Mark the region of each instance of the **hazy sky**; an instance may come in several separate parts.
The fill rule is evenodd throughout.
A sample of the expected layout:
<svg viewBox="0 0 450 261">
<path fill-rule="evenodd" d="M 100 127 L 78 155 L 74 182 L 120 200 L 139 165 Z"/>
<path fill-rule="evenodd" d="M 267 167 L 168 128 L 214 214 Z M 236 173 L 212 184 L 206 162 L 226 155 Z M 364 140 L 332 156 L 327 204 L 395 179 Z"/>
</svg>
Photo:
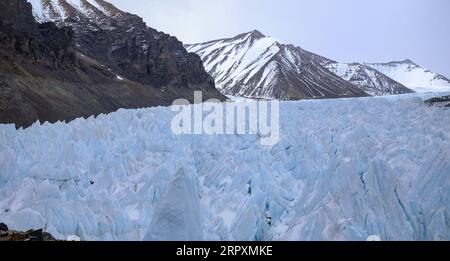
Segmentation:
<svg viewBox="0 0 450 261">
<path fill-rule="evenodd" d="M 284 43 L 291 43 L 305 49 L 338 61 L 382 62 L 409 58 L 419 64 L 450 78 L 450 0 L 444 0 L 108 0 L 121 9 L 142 16 L 149 26 L 176 36 L 185 43 L 194 43 L 234 36 L 241 33 L 257 29 L 266 35 L 272 36 Z"/>
</svg>

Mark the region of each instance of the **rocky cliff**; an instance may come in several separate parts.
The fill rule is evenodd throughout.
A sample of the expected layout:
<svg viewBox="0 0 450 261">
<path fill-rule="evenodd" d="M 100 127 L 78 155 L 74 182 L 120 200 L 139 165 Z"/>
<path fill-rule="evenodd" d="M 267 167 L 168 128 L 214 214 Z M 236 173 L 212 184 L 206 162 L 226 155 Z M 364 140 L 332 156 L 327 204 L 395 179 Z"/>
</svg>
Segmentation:
<svg viewBox="0 0 450 261">
<path fill-rule="evenodd" d="M 110 31 L 103 29 L 83 29 L 83 22 L 75 23 L 54 23 L 50 21 L 35 22 L 32 5 L 24 0 L 1 0 L 0 5 L 0 123 L 14 123 L 18 127 L 26 127 L 38 120 L 42 122 L 68 121 L 80 117 L 86 117 L 114 111 L 121 108 L 137 108 L 161 105 L 170 105 L 176 98 L 185 98 L 193 102 L 193 90 L 202 90 L 205 98 L 225 99 L 215 88 L 214 81 L 205 71 L 199 57 L 186 52 L 180 42 L 174 38 L 146 27 L 140 18 L 128 14 L 129 19 L 110 22 L 121 29 Z M 142 27 L 140 33 L 124 32 L 123 26 L 134 21 L 140 21 Z M 142 49 L 143 40 L 139 37 L 145 38 L 146 50 Z M 86 20 L 84 26 L 89 27 L 90 21 Z M 101 25 L 109 25 L 106 21 Z"/>
<path fill-rule="evenodd" d="M 0 3 L 0 54 L 5 58 L 10 59 L 16 62 L 29 62 L 37 64 L 43 64 L 55 69 L 61 67 L 69 67 L 74 65 L 75 61 L 75 46 L 73 43 L 73 32 L 71 28 L 67 27 L 58 28 L 55 24 L 51 23 L 36 24 L 33 18 L 31 5 L 25 1 L 21 1 L 5 0 Z"/>
<path fill-rule="evenodd" d="M 188 53 L 181 42 L 174 37 L 147 26 L 141 17 L 123 11 L 104 0 L 30 0 L 34 6 L 34 15 L 38 21 L 45 22 L 51 21 L 61 26 L 71 26 L 75 32 L 75 40 L 77 47 L 82 53 L 99 61 L 118 74 L 131 80 L 157 87 L 174 86 L 182 88 L 190 87 L 194 88 L 215 89 L 214 81 L 204 69 L 200 57 L 195 54 Z"/>
</svg>

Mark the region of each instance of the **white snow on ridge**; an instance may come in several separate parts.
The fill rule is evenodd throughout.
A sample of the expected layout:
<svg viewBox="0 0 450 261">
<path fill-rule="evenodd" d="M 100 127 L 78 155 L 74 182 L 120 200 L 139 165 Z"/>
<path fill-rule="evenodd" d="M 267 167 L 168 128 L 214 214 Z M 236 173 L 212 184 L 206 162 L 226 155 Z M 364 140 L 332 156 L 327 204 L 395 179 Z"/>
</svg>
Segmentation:
<svg viewBox="0 0 450 261">
<path fill-rule="evenodd" d="M 430 92 L 443 92 L 450 91 L 450 81 L 444 77 L 435 73 L 434 73 L 407 60 L 408 61 L 385 63 L 371 63 L 365 64 L 379 71 L 393 79 L 401 83 L 411 89 L 419 93 Z"/>
<path fill-rule="evenodd" d="M 365 65 L 357 63 L 352 63 L 326 62 L 324 65 L 327 69 L 334 73 L 343 79 L 350 82 L 363 89 L 367 93 L 373 96 L 377 96 L 390 95 L 410 93 L 414 91 L 409 89 L 385 75 L 375 69 Z"/>
<path fill-rule="evenodd" d="M 101 5 L 95 0 L 87 0 L 90 4 L 94 6 L 96 9 L 100 11 L 106 15 L 110 15 L 110 13 L 105 9 L 103 5 Z"/>
<path fill-rule="evenodd" d="M 79 10 L 82 10 L 82 4 L 83 6 L 82 0 L 64 0 L 73 7 L 74 7 Z"/>
<path fill-rule="evenodd" d="M 96 0 L 67 0 L 63 1 L 57 0 L 51 0 L 47 2 L 46 0 L 26 0 L 33 5 L 33 14 L 35 18 L 38 22 L 46 22 L 50 21 L 58 23 L 64 22 L 68 18 L 67 14 L 67 10 L 71 10 L 75 9 L 77 12 L 76 16 L 80 16 L 88 18 L 92 21 L 105 28 L 112 28 L 107 24 L 103 24 L 105 17 L 112 17 L 115 15 L 109 10 L 100 2 Z"/>
<path fill-rule="evenodd" d="M 387 97 L 289 102 L 281 102 L 281 142 L 273 147 L 262 147 L 257 136 L 242 135 L 220 136 L 175 136 L 169 130 L 174 113 L 164 107 L 134 110 L 124 110 L 90 119 L 78 119 L 69 123 L 37 124 L 24 130 L 17 130 L 11 125 L 0 125 L 0 220 L 14 229 L 44 228 L 58 238 L 78 237 L 82 240 L 138 240 L 145 239 L 263 240 L 366 240 L 375 234 L 380 240 L 450 240 L 449 214 L 450 192 L 450 114 L 448 109 L 426 106 L 418 95 L 402 95 Z"/>
<path fill-rule="evenodd" d="M 321 67 L 333 61 L 306 51 L 298 47 L 284 44 L 271 37 L 266 37 L 257 30 L 230 38 L 190 45 L 186 45 L 186 49 L 199 55 L 204 63 L 206 71 L 213 77 L 219 90 L 226 95 L 283 100 L 302 99 L 306 97 L 332 97 L 365 96 L 369 93 L 379 95 L 407 93 L 413 92 L 380 73 L 372 74 L 365 71 L 361 71 L 359 66 L 355 68 L 350 68 L 348 75 L 344 72 L 337 74 L 330 68 Z M 365 66 L 370 71 L 376 70 Z"/>
<path fill-rule="evenodd" d="M 233 41 L 227 40 L 220 40 L 202 45 L 192 45 L 187 47 L 188 51 L 197 53 L 204 61 L 206 71 L 211 73 L 216 82 L 217 88 L 222 90 L 228 86 L 233 86 L 236 82 L 243 81 L 244 85 L 257 73 L 263 68 L 270 59 L 281 50 L 277 45 L 277 39 L 270 37 L 254 38 L 252 32 L 244 36 Z M 227 54 L 217 56 L 218 53 Z M 266 75 L 271 72 L 267 71 Z M 267 84 L 271 83 L 267 81 Z M 245 90 L 240 91 L 244 92 Z"/>
</svg>

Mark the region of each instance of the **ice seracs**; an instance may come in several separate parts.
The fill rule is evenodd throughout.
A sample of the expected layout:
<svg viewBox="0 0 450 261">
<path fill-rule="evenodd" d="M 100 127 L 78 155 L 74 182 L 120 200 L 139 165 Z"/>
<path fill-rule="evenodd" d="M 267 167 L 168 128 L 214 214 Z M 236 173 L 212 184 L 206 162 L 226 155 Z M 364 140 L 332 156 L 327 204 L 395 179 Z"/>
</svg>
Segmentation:
<svg viewBox="0 0 450 261">
<path fill-rule="evenodd" d="M 35 124 L 29 128 L 16 130 L 13 125 L 0 125 L 0 219 L 13 230 L 44 229 L 60 240 L 76 234 L 81 240 L 179 240 L 366 240 L 373 234 L 384 240 L 450 240 L 449 211 L 450 171 L 450 114 L 448 109 L 424 104 L 424 100 L 433 97 L 429 94 L 407 94 L 395 96 L 291 102 L 280 102 L 280 142 L 273 146 L 262 146 L 258 135 L 174 135 L 170 126 L 175 113 L 164 107 L 133 110 L 122 110 L 106 115 L 76 120 L 69 123 Z"/>
<path fill-rule="evenodd" d="M 203 228 L 201 222 L 200 195 L 198 191 L 198 177 L 193 173 L 189 174 L 182 168 L 177 172 L 175 177 L 162 197 L 156 209 L 147 234 L 144 239 L 148 241 L 199 241 L 203 239 Z"/>
</svg>

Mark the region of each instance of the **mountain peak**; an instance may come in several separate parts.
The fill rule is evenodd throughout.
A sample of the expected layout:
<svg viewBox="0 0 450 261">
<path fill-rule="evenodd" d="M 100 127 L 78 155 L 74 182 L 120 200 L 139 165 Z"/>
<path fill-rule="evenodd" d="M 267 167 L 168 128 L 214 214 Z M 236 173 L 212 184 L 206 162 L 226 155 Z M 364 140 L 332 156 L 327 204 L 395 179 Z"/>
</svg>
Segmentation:
<svg viewBox="0 0 450 261">
<path fill-rule="evenodd" d="M 240 34 L 230 39 L 246 39 L 250 38 L 255 39 L 261 39 L 267 37 L 259 31 L 258 30 L 254 30 L 252 31 Z"/>
<path fill-rule="evenodd" d="M 413 63 L 414 65 L 414 62 L 409 59 L 405 59 L 405 60 L 401 62 L 406 63 Z"/>
<path fill-rule="evenodd" d="M 267 38 L 270 38 L 268 37 L 259 31 L 257 30 L 253 30 L 253 31 L 246 33 L 245 37 L 248 39 L 250 39 L 254 41 L 256 41 Z"/>
<path fill-rule="evenodd" d="M 249 34 L 254 37 L 257 38 L 262 38 L 266 37 L 265 35 L 258 30 L 254 30 L 248 33 Z"/>
<path fill-rule="evenodd" d="M 391 65 L 403 64 L 416 65 L 417 67 L 417 64 L 413 62 L 413 61 L 409 59 L 404 59 L 406 60 L 394 61 L 389 62 L 386 64 Z"/>
</svg>

